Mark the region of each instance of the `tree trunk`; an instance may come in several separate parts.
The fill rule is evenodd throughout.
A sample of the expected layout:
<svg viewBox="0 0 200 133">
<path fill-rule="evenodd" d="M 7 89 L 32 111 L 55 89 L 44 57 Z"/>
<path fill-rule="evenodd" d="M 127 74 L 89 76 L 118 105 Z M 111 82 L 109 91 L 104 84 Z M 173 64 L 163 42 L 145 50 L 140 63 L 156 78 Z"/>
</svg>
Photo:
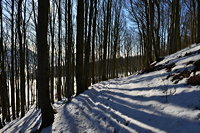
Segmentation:
<svg viewBox="0 0 200 133">
<path fill-rule="evenodd" d="M 1 31 L 0 36 L 0 66 L 1 70 L 0 75 L 0 92 L 2 107 L 2 124 L 5 125 L 4 121 L 6 120 L 7 122 L 10 121 L 10 116 L 9 105 L 7 89 L 8 89 L 7 86 L 6 79 L 5 62 L 5 54 L 3 42 L 3 28 L 2 11 L 2 0 L 0 0 L 0 27 Z"/>
<path fill-rule="evenodd" d="M 69 56 L 68 49 L 69 51 L 68 45 L 69 47 L 68 40 L 69 36 L 68 35 L 68 11 L 69 13 L 68 6 L 68 2 L 72 0 L 68 0 L 68 1 L 66 0 L 65 3 L 65 78 L 64 89 L 64 93 L 65 97 L 69 97 L 68 89 L 69 87 L 69 79 L 70 79 L 69 75 L 70 77 L 69 72 Z"/>
<path fill-rule="evenodd" d="M 95 80 L 95 71 L 94 73 L 95 69 L 95 43 L 96 29 L 96 24 L 97 20 L 96 22 L 97 16 L 97 0 L 95 0 L 94 9 L 95 9 L 94 13 L 93 24 L 93 28 L 92 43 L 92 82 L 94 85 L 96 81 Z"/>
<path fill-rule="evenodd" d="M 76 41 L 77 39 L 76 44 L 76 74 L 77 90 L 77 95 L 83 92 L 84 91 L 83 86 L 83 81 L 82 83 L 83 77 L 83 47 L 84 39 L 83 41 L 84 31 L 84 1 L 82 0 L 78 0 L 77 11 L 77 36 Z"/>
<path fill-rule="evenodd" d="M 37 43 L 38 61 L 38 81 L 37 79 L 38 85 L 39 104 L 40 105 L 42 116 L 42 123 L 40 129 L 44 128 L 51 125 L 52 124 L 54 120 L 54 116 L 53 109 L 50 103 L 49 90 L 49 51 L 47 41 L 48 20 L 49 1 L 50 0 L 38 0 L 38 22 L 37 39 Z"/>
<path fill-rule="evenodd" d="M 68 0 L 68 52 L 67 50 L 68 56 L 68 74 L 70 75 L 66 75 L 69 79 L 67 87 L 68 91 L 67 90 L 68 94 L 68 98 L 71 98 L 74 93 L 74 87 L 73 83 L 74 85 L 73 79 L 74 81 L 73 70 L 74 72 L 73 67 L 73 43 L 72 38 L 73 40 L 73 34 L 72 19 L 72 5 L 71 0 Z"/>
<path fill-rule="evenodd" d="M 108 0 L 107 7 L 107 13 L 105 23 L 104 30 L 104 34 L 103 49 L 103 62 L 102 66 L 103 64 L 102 69 L 103 67 L 102 72 L 102 79 L 103 81 L 107 79 L 106 73 L 107 73 L 106 71 L 107 67 L 106 58 L 107 60 L 106 56 L 107 58 L 107 50 L 108 36 L 109 25 L 111 17 L 111 6 L 112 0 Z"/>
<path fill-rule="evenodd" d="M 197 43 L 200 43 L 200 0 L 197 0 L 198 6 L 197 11 L 198 9 L 198 11 L 197 15 L 198 13 L 197 17 L 198 19 L 197 22 L 198 24 L 197 29 L 198 27 L 197 34 Z"/>
<path fill-rule="evenodd" d="M 27 5 L 26 7 L 27 1 L 28 0 L 25 0 L 24 3 L 24 9 L 23 14 L 24 12 L 23 27 L 23 35 L 24 45 L 23 43 L 24 47 L 24 56 L 23 54 L 24 58 L 24 70 L 25 68 L 25 60 L 26 62 L 26 66 L 27 64 L 26 71 L 27 74 L 26 78 L 27 76 L 26 82 L 27 80 L 27 108 L 29 108 L 29 96 L 30 88 L 29 83 L 30 85 L 29 78 L 29 52 L 26 35 L 27 34 L 26 27 L 26 19 L 27 21 L 26 15 L 27 11 L 26 13 Z M 25 56 L 25 52 L 26 54 L 26 59 Z M 25 79 L 25 74 L 24 77 Z"/>
<path fill-rule="evenodd" d="M 19 88 L 19 64 L 18 66 L 19 62 L 18 59 L 17 44 L 17 38 L 15 38 L 15 45 L 14 50 L 15 48 L 15 65 L 16 63 L 15 68 L 16 72 L 15 70 L 16 80 L 15 84 L 16 92 L 16 116 L 19 117 L 20 107 L 20 103 Z M 16 35 L 17 37 L 17 32 L 15 33 Z"/>
<path fill-rule="evenodd" d="M 174 40 L 176 48 L 176 51 L 173 52 L 175 52 L 181 49 L 181 45 L 180 30 L 180 13 L 181 9 L 180 8 L 180 4 L 179 0 L 176 0 L 175 4 L 176 3 L 175 5 L 176 7 L 175 11 L 176 9 L 175 14 L 175 36 Z"/>
<path fill-rule="evenodd" d="M 15 93 L 15 89 L 14 84 L 15 84 L 14 79 L 14 44 L 15 46 L 14 41 L 14 1 L 12 1 L 11 10 L 12 8 L 11 15 L 11 81 L 10 79 L 11 83 L 11 101 L 12 111 L 12 115 L 13 119 L 17 118 L 15 116 L 15 95 L 14 97 Z"/>
<path fill-rule="evenodd" d="M 62 27 L 61 22 L 61 18 L 62 20 L 61 14 L 62 16 L 61 11 L 61 0 L 59 0 L 58 7 L 58 78 L 57 93 L 58 100 L 59 102 L 62 98 L 61 97 L 61 87 L 62 83 L 61 78 L 62 70 L 61 66 L 62 68 L 61 63 L 62 50 L 61 39 L 61 25 Z"/>
<path fill-rule="evenodd" d="M 21 104 L 21 116 L 22 118 L 25 114 L 25 104 L 26 106 L 25 102 L 26 104 L 25 97 L 25 60 L 24 49 L 25 51 L 24 46 L 22 40 L 21 26 L 22 18 L 22 0 L 19 0 L 18 3 L 18 14 L 17 25 L 18 33 L 19 45 L 20 61 L 20 88 Z"/>
<path fill-rule="evenodd" d="M 90 51 L 91 45 L 90 47 L 91 43 L 90 45 L 91 39 L 91 32 L 92 26 L 93 10 L 93 0 L 90 0 L 90 5 L 89 20 L 88 31 L 88 35 L 86 43 L 85 52 L 85 61 L 84 66 L 85 64 L 84 69 L 84 78 L 85 76 L 84 81 L 84 90 L 87 90 L 89 86 L 91 81 L 90 80 L 90 72 L 89 74 L 90 70 L 89 71 L 90 65 L 89 63 L 90 59 Z"/>
<path fill-rule="evenodd" d="M 156 51 L 158 51 L 158 55 L 159 57 L 161 53 L 160 52 L 160 34 L 159 36 L 160 28 L 160 4 L 158 0 L 155 0 L 155 4 L 157 8 L 157 14 L 158 18 L 157 22 L 157 26 L 155 30 L 156 38 Z M 158 60 L 157 58 L 156 60 Z"/>
<path fill-rule="evenodd" d="M 55 52 L 54 54 L 55 49 L 54 38 L 55 34 L 54 36 L 55 26 L 55 14 L 56 13 L 52 12 L 50 22 L 50 27 L 51 41 L 51 51 L 52 49 L 51 54 L 51 75 L 50 79 L 51 89 L 50 88 L 51 92 L 51 103 L 54 103 L 54 70 L 55 72 L 54 67 L 54 56 Z M 55 6 L 53 2 L 52 4 L 52 11 L 56 10 L 55 9 Z"/>
<path fill-rule="evenodd" d="M 119 39 L 119 30 L 120 22 L 121 8 L 121 2 L 118 8 L 116 8 L 115 15 L 114 30 L 114 39 L 113 54 L 113 67 L 112 74 L 112 78 L 116 78 L 117 76 L 117 72 L 116 74 L 117 70 L 116 72 L 117 66 L 117 49 L 120 37 Z"/>
</svg>

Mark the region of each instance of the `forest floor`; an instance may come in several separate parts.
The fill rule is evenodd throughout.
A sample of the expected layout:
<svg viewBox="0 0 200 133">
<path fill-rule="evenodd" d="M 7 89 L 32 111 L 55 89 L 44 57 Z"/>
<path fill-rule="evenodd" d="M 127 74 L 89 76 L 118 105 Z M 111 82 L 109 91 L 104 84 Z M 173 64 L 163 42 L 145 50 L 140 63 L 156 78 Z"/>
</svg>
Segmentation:
<svg viewBox="0 0 200 133">
<path fill-rule="evenodd" d="M 89 90 L 86 91 L 82 94 L 72 99 L 70 103 L 64 100 L 53 105 L 57 112 L 55 115 L 55 121 L 52 126 L 42 130 L 42 133 L 48 133 L 52 132 L 56 133 L 60 133 L 64 132 L 69 133 L 113 133 L 117 132 L 124 133 L 136 133 L 134 132 L 144 133 L 200 133 L 200 85 L 193 86 L 186 83 L 189 77 L 194 76 L 191 72 L 195 67 L 192 62 L 200 59 L 200 45 L 193 45 L 189 47 L 169 56 L 165 57 L 165 59 L 155 64 L 152 69 L 141 74 L 132 75 L 128 77 L 109 80 L 92 85 Z M 40 111 L 33 106 L 31 110 L 26 115 L 24 118 L 13 121 L 7 124 L 0 132 L 10 133 L 23 132 L 31 132 L 39 127 L 41 120 L 40 115 L 41 117 Z M 200 73 L 199 70 L 196 74 Z"/>
</svg>

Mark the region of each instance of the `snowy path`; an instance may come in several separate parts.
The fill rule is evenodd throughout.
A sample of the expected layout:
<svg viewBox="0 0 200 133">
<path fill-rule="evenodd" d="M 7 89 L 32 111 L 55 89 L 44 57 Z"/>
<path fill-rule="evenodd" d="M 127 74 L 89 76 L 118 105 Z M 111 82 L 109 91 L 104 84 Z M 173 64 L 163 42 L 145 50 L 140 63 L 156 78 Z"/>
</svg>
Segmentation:
<svg viewBox="0 0 200 133">
<path fill-rule="evenodd" d="M 45 129 L 41 132 L 46 133 L 54 132 L 52 133 L 136 133 L 134 132 L 144 133 L 200 133 L 200 86 L 191 86 L 186 84 L 186 80 L 185 78 L 176 84 L 171 81 L 171 78 L 167 79 L 165 78 L 170 74 L 177 71 L 182 71 L 186 69 L 191 69 L 191 66 L 185 65 L 188 61 L 200 59 L 200 55 L 199 54 L 181 58 L 177 58 L 181 55 L 183 55 L 187 52 L 192 52 L 200 48 L 200 45 L 183 50 L 173 55 L 167 57 L 159 64 L 168 64 L 173 62 L 177 65 L 170 72 L 166 72 L 166 69 L 164 69 L 144 74 L 135 75 L 124 78 L 115 79 L 98 83 L 90 87 L 91 88 L 82 94 L 72 99 L 72 101 L 68 103 L 64 101 L 56 103 L 54 107 L 58 112 L 55 116 L 55 121 L 52 126 Z M 32 109 L 23 119 L 12 122 L 5 126 L 0 132 L 10 133 L 23 132 L 30 132 L 39 127 L 40 119 L 40 112 Z"/>
<path fill-rule="evenodd" d="M 59 108 L 59 112 L 56 116 L 56 121 L 51 128 L 51 131 L 56 132 L 86 133 L 90 132 L 92 133 L 113 132 L 128 132 L 132 133 L 136 132 L 149 133 L 153 132 L 158 133 L 200 133 L 200 110 L 194 108 L 200 105 L 200 88 L 194 88 L 182 83 L 179 84 L 167 83 L 161 79 L 166 75 L 160 71 L 153 74 L 139 75 L 121 79 L 107 81 L 99 83 L 91 87 L 92 89 L 89 90 L 72 100 L 72 102 Z M 164 90 L 165 92 L 166 86 L 171 93 L 176 88 L 175 94 L 168 96 L 167 102 Z M 43 132 L 49 132 L 50 128 Z"/>
</svg>

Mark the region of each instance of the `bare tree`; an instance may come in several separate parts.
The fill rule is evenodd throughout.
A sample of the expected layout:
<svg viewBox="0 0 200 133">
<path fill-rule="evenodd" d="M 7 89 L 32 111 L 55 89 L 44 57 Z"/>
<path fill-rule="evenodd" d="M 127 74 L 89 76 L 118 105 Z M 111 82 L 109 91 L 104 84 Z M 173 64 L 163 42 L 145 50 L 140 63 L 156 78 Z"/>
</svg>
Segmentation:
<svg viewBox="0 0 200 133">
<path fill-rule="evenodd" d="M 14 70 L 14 45 L 15 47 L 14 38 L 14 8 L 15 4 L 13 0 L 11 6 L 11 8 L 12 12 L 11 10 L 11 101 L 12 111 L 12 115 L 13 119 L 17 118 L 15 116 L 15 95 L 14 97 L 15 93 L 15 89 L 14 84 L 15 84 L 14 79 L 14 73 L 15 75 Z"/>
<path fill-rule="evenodd" d="M 84 70 L 84 85 L 85 91 L 89 86 L 89 85 L 91 82 L 90 78 L 90 74 L 89 71 L 90 73 L 89 67 L 90 69 L 90 63 L 89 65 L 90 61 L 90 55 L 91 43 L 90 45 L 91 41 L 91 37 L 92 27 L 93 11 L 93 0 L 90 0 L 90 4 L 89 17 L 88 33 L 87 42 L 86 40 L 85 55 Z"/>
<path fill-rule="evenodd" d="M 67 84 L 67 97 L 70 98 L 71 98 L 74 93 L 74 80 L 73 71 L 74 73 L 73 66 L 74 68 L 73 64 L 74 60 L 73 59 L 73 32 L 72 15 L 72 4 L 71 0 L 68 0 L 68 2 L 66 6 L 67 9 L 68 7 L 68 12 L 66 12 L 68 17 L 68 25 L 66 26 L 68 33 L 67 31 L 68 35 L 67 33 L 68 39 L 67 48 L 68 48 L 66 52 L 67 54 L 67 66 L 66 64 L 67 68 L 67 73 L 66 77 L 67 81 L 66 80 Z M 67 18 L 66 21 L 67 23 Z"/>
<path fill-rule="evenodd" d="M 77 30 L 76 47 L 76 74 L 77 90 L 77 95 L 83 92 L 84 91 L 83 86 L 83 80 L 82 82 L 83 78 L 83 44 L 84 38 L 83 40 L 84 34 L 84 4 L 83 0 L 78 0 L 77 11 Z"/>
<path fill-rule="evenodd" d="M 2 112 L 2 124 L 5 125 L 4 121 L 6 120 L 8 122 L 10 121 L 10 117 L 9 104 L 8 93 L 8 89 L 7 91 L 8 87 L 6 81 L 7 80 L 5 68 L 5 54 L 3 42 L 3 26 L 2 9 L 2 0 L 0 0 L 0 32 L 1 30 L 0 37 L 0 69 L 1 67 L 0 76 L 0 94 L 1 98 Z"/>
<path fill-rule="evenodd" d="M 17 21 L 18 37 L 19 42 L 19 46 L 20 60 L 20 88 L 21 104 L 21 116 L 22 118 L 25 114 L 25 105 L 26 101 L 25 96 L 25 47 L 22 41 L 22 34 L 21 30 L 22 20 L 22 2 L 23 2 L 22 0 L 18 0 L 18 11 L 17 11 L 18 13 L 17 18 L 18 16 Z"/>
<path fill-rule="evenodd" d="M 96 82 L 95 79 L 95 42 L 96 30 L 97 16 L 97 0 L 95 0 L 94 5 L 94 12 L 93 25 L 92 40 L 92 83 L 94 84 Z"/>
<path fill-rule="evenodd" d="M 54 64 L 55 60 L 54 62 L 55 47 L 55 42 L 54 44 L 55 38 L 54 40 L 55 36 L 55 22 L 56 18 L 55 14 L 56 15 L 54 11 L 55 11 L 55 5 L 56 4 L 52 3 L 52 10 L 50 16 L 50 27 L 51 43 L 51 69 L 50 80 L 51 90 L 50 88 L 51 92 L 51 102 L 54 103 L 54 75 L 55 77 L 54 73 L 55 69 L 54 68 Z"/>
<path fill-rule="evenodd" d="M 61 97 L 61 88 L 62 82 L 61 77 L 62 73 L 61 62 L 62 50 L 62 46 L 61 41 L 62 43 L 61 38 L 61 30 L 62 22 L 61 24 L 62 19 L 61 8 L 61 0 L 59 0 L 57 4 L 58 10 L 58 79 L 57 90 L 57 94 L 58 100 L 59 102 L 62 98 Z"/>
<path fill-rule="evenodd" d="M 108 0 L 107 3 L 107 12 L 105 18 L 104 33 L 103 48 L 103 57 L 102 72 L 102 79 L 103 81 L 107 79 L 106 72 L 107 74 L 106 69 L 107 71 L 107 65 L 106 61 L 107 57 L 107 48 L 108 38 L 108 34 L 109 26 L 111 18 L 111 10 L 112 0 Z"/>
<path fill-rule="evenodd" d="M 49 51 L 47 41 L 48 20 L 49 1 L 50 0 L 38 0 L 38 22 L 37 39 L 37 43 L 38 61 L 38 81 L 37 79 L 38 85 L 39 104 L 39 105 L 41 109 L 42 117 L 42 123 L 40 129 L 41 129 L 48 126 L 52 124 L 54 120 L 54 114 L 53 109 L 50 103 L 49 88 Z"/>
</svg>

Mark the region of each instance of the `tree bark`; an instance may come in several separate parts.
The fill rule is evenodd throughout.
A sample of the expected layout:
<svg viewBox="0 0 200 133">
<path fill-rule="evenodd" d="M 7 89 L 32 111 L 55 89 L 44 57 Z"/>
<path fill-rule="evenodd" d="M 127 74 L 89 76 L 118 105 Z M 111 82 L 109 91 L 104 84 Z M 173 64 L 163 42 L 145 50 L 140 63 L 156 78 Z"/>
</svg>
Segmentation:
<svg viewBox="0 0 200 133">
<path fill-rule="evenodd" d="M 69 80 L 67 86 L 68 98 L 71 98 L 74 93 L 74 87 L 73 83 L 74 85 L 73 79 L 74 81 L 73 70 L 74 72 L 73 67 L 73 34 L 72 19 L 72 4 L 71 0 L 68 0 L 68 52 L 67 50 L 68 56 L 68 70 L 67 70 L 69 75 L 65 75 L 67 76 Z"/>
<path fill-rule="evenodd" d="M 11 13 L 11 101 L 12 111 L 12 115 L 13 119 L 17 118 L 15 116 L 15 95 L 14 97 L 15 93 L 15 89 L 14 84 L 15 84 L 14 79 L 14 44 L 15 46 L 14 41 L 14 1 L 12 1 L 11 10 L 12 10 Z"/>
<path fill-rule="evenodd" d="M 38 22 L 37 39 L 37 43 L 38 61 L 38 81 L 37 79 L 38 84 L 38 88 L 39 104 L 41 109 L 42 117 L 42 123 L 40 129 L 44 128 L 51 125 L 52 124 L 54 120 L 54 116 L 53 109 L 50 103 L 49 90 L 49 51 L 47 41 L 48 20 L 49 1 L 50 0 L 38 0 Z"/>
<path fill-rule="evenodd" d="M 84 32 L 84 1 L 82 0 L 78 0 L 77 11 L 77 36 L 76 41 L 77 39 L 76 44 L 76 74 L 77 90 L 77 95 L 83 92 L 84 91 L 83 86 L 83 81 L 82 83 L 83 77 L 83 50 L 84 38 L 83 40 Z"/>
<path fill-rule="evenodd" d="M 102 69 L 102 79 L 103 81 L 107 79 L 106 73 L 108 72 L 106 72 L 107 68 L 107 59 L 106 61 L 107 57 L 107 50 L 108 36 L 109 25 L 111 17 L 111 6 L 112 0 L 108 0 L 107 7 L 107 11 L 105 23 L 104 29 L 104 33 L 103 48 L 103 62 L 102 66 L 103 64 Z"/>
<path fill-rule="evenodd" d="M 85 64 L 84 69 L 84 78 L 85 76 L 84 81 L 84 90 L 87 90 L 89 86 L 91 81 L 89 80 L 91 79 L 90 76 L 90 72 L 89 74 L 90 70 L 89 71 L 90 65 L 89 63 L 90 59 L 90 53 L 91 43 L 90 45 L 91 39 L 91 34 L 92 26 L 93 10 L 93 0 L 90 0 L 89 20 L 88 31 L 88 35 L 86 43 L 85 52 L 85 61 L 84 66 Z"/>
<path fill-rule="evenodd" d="M 95 0 L 94 9 L 94 13 L 93 24 L 93 28 L 92 43 L 92 82 L 94 85 L 96 81 L 95 80 L 95 71 L 94 73 L 95 69 L 95 43 L 96 29 L 96 24 L 97 20 L 96 22 L 97 16 L 97 0 Z"/>
<path fill-rule="evenodd" d="M 55 72 L 54 65 L 54 61 L 55 47 L 54 40 L 55 34 L 54 36 L 55 32 L 54 34 L 55 28 L 55 13 L 53 12 L 51 13 L 50 26 L 51 42 L 51 51 L 52 49 L 51 54 L 51 74 L 50 78 L 51 90 L 50 88 L 51 92 L 51 103 L 54 103 L 54 70 Z M 56 10 L 55 9 L 55 6 L 53 2 L 52 4 L 52 11 Z"/>
<path fill-rule="evenodd" d="M 8 93 L 7 88 L 8 90 L 6 80 L 7 80 L 6 76 L 5 65 L 5 54 L 3 42 L 3 23 L 2 14 L 3 16 L 2 11 L 2 0 L 0 0 L 0 27 L 1 31 L 0 36 L 0 69 L 1 67 L 0 76 L 0 92 L 2 107 L 2 124 L 5 125 L 4 121 L 6 120 L 8 122 L 10 121 L 10 117 L 9 104 Z"/>
<path fill-rule="evenodd" d="M 200 43 L 200 0 L 197 0 L 198 6 L 197 11 L 198 9 L 198 11 L 197 15 L 198 13 L 197 17 L 198 19 L 197 22 L 198 24 L 197 29 L 198 27 L 197 34 L 197 43 Z"/>
<path fill-rule="evenodd" d="M 21 116 L 22 118 L 25 114 L 25 108 L 26 104 L 24 103 L 26 103 L 25 99 L 26 101 L 25 96 L 25 59 L 24 50 L 25 52 L 24 46 L 22 40 L 21 26 L 22 18 L 22 2 L 24 1 L 20 0 L 18 2 L 18 14 L 17 25 L 18 33 L 19 45 L 20 49 L 19 47 L 20 59 L 20 88 L 21 104 Z"/>
<path fill-rule="evenodd" d="M 58 5 L 58 78 L 57 93 L 58 100 L 59 102 L 62 98 L 61 97 L 61 87 L 62 83 L 61 78 L 62 70 L 61 66 L 62 68 L 61 63 L 62 50 L 61 39 L 61 25 L 62 27 L 61 22 L 61 18 L 62 20 L 61 14 L 62 16 L 61 11 L 61 0 L 57 1 L 59 2 Z"/>
</svg>

